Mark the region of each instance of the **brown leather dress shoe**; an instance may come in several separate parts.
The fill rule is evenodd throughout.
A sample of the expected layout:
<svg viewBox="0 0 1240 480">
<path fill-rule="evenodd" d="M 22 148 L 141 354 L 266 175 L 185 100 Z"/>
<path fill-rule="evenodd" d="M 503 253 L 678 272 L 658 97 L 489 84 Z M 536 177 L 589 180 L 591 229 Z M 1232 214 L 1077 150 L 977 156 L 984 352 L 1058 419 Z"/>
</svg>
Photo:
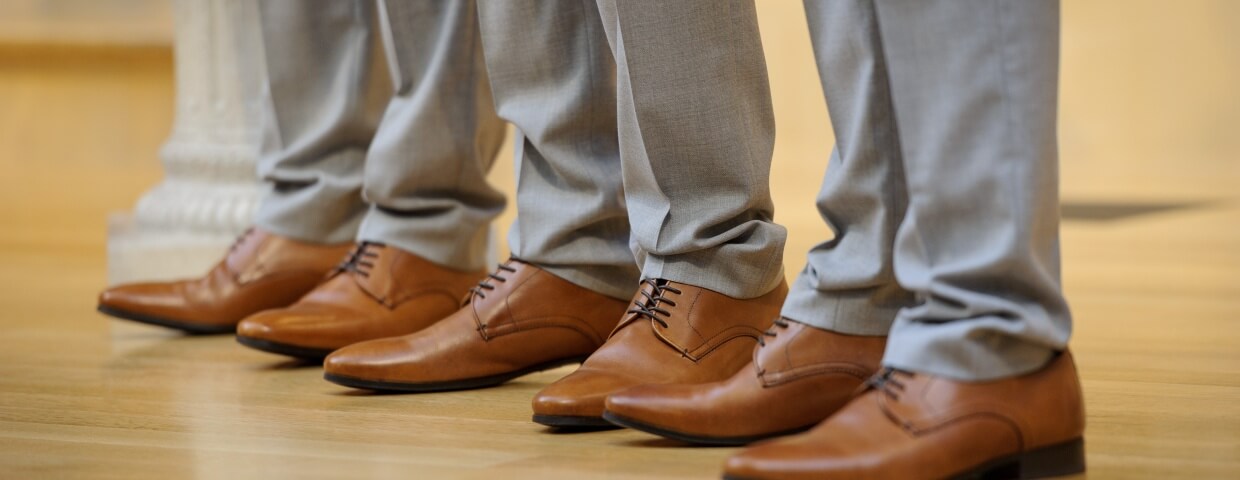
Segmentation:
<svg viewBox="0 0 1240 480">
<path fill-rule="evenodd" d="M 615 427 L 602 417 L 607 395 L 641 384 L 704 383 L 726 379 L 750 362 L 754 346 L 778 314 L 787 291 L 786 281 L 765 295 L 751 299 L 735 299 L 710 290 L 660 279 L 647 279 L 636 296 L 635 306 L 620 323 L 605 344 L 576 371 L 545 388 L 533 398 L 534 422 L 553 427 Z"/>
<path fill-rule="evenodd" d="M 366 340 L 403 335 L 419 331 L 459 309 L 461 300 L 470 288 L 485 276 L 485 271 L 463 272 L 444 268 L 398 248 L 374 242 L 362 242 L 330 278 L 288 308 L 265 311 L 244 319 L 237 327 L 237 342 L 263 351 L 320 361 L 335 349 Z"/>
<path fill-rule="evenodd" d="M 117 318 L 174 328 L 192 333 L 232 333 L 243 318 L 260 311 L 289 305 L 316 286 L 348 252 L 351 245 L 320 245 L 302 242 L 268 233 L 258 229 L 250 229 L 235 242 L 226 257 L 203 277 L 191 280 L 129 284 L 110 288 L 99 294 L 98 311 Z"/>
<path fill-rule="evenodd" d="M 966 383 L 929 375 L 887 370 L 869 381 L 871 388 L 816 428 L 806 433 L 756 445 L 730 458 L 725 465 L 725 479 L 844 479 L 1039 478 L 1084 472 L 1084 414 L 1080 387 L 1071 354 L 1064 352 L 1038 371 L 1015 378 L 984 382 Z"/>
<path fill-rule="evenodd" d="M 526 374 L 581 361 L 603 343 L 607 333 L 624 311 L 625 303 L 573 284 L 531 264 L 511 258 L 474 288 L 464 307 L 428 328 L 413 334 L 358 343 L 338 350 L 327 357 L 324 363 L 325 379 L 345 386 L 384 391 L 426 392 L 477 388 L 497 385 Z"/>
<path fill-rule="evenodd" d="M 782 319 L 765 334 L 775 338 L 763 341 L 755 351 L 752 362 L 727 380 L 699 385 L 644 385 L 630 388 L 608 396 L 604 418 L 615 424 L 686 442 L 710 445 L 741 445 L 766 438 L 794 433 L 811 428 L 845 405 L 863 383 L 880 369 L 886 337 L 844 335 Z"/>
</svg>

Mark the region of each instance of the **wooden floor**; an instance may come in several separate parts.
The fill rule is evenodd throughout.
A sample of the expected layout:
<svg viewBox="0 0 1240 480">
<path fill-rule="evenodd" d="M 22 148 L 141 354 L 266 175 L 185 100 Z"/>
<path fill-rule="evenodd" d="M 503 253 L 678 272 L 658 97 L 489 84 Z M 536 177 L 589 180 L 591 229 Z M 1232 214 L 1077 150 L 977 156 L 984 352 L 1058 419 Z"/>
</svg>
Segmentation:
<svg viewBox="0 0 1240 480">
<path fill-rule="evenodd" d="M 154 155 L 171 122 L 171 63 L 166 51 L 125 56 L 0 50 L 0 479 L 81 478 L 715 478 L 730 449 L 689 448 L 630 431 L 554 435 L 530 422 L 530 396 L 568 370 L 547 371 L 492 390 L 413 396 L 365 395 L 323 382 L 319 370 L 239 347 L 229 337 L 185 337 L 154 328 L 109 321 L 93 312 L 95 292 L 104 285 L 105 216 L 126 208 L 160 176 Z M 1064 3 L 1061 130 L 1064 215 L 1064 281 L 1078 322 L 1073 344 L 1083 377 L 1088 410 L 1088 478 L 1240 478 L 1240 33 L 1240 1 L 1101 0 Z M 780 130 L 774 169 L 779 220 L 790 228 L 788 271 L 798 271 L 806 249 L 827 234 L 811 207 L 831 138 L 797 2 L 760 2 Z M 511 163 L 507 155 L 496 168 L 495 182 L 511 192 Z"/>
</svg>

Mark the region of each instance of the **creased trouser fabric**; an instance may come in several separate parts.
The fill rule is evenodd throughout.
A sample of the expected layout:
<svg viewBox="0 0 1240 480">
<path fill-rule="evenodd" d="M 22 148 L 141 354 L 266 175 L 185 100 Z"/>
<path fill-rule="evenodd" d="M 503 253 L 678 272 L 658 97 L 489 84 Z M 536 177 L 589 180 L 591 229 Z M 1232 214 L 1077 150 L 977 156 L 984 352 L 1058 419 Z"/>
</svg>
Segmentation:
<svg viewBox="0 0 1240 480">
<path fill-rule="evenodd" d="M 384 0 L 377 6 L 392 82 L 376 71 L 375 47 L 381 34 L 374 29 L 376 7 L 369 1 L 320 1 L 298 2 L 266 0 L 262 3 L 265 52 L 271 73 L 268 136 L 259 171 L 273 187 L 260 206 L 259 225 L 290 236 L 319 241 L 371 240 L 386 243 L 446 266 L 462 269 L 485 268 L 487 226 L 504 208 L 505 198 L 484 180 L 505 133 L 503 123 L 494 113 L 478 35 L 475 3 L 471 0 L 436 1 Z"/>
<path fill-rule="evenodd" d="M 497 112 L 516 127 L 517 218 L 511 227 L 508 240 L 513 254 L 536 264 L 573 283 L 613 297 L 627 299 L 633 294 L 639 277 L 638 268 L 628 247 L 629 229 L 623 197 L 616 122 L 614 66 L 594 2 L 581 0 L 480 0 L 479 7 L 483 41 Z"/>
<path fill-rule="evenodd" d="M 1065 348 L 1071 329 L 1070 315 L 1062 293 L 1059 268 L 1056 121 L 1058 46 L 1058 2 L 1049 0 L 955 0 L 805 1 L 826 98 L 838 141 L 817 207 L 837 237 L 814 248 L 783 310 L 787 317 L 827 329 L 856 334 L 890 334 L 885 364 L 964 380 L 982 380 L 1026 373 L 1042 366 L 1055 351 Z"/>
<path fill-rule="evenodd" d="M 599 0 L 599 7 L 618 66 L 618 110 L 625 193 L 632 230 L 633 249 L 645 277 L 666 278 L 714 290 L 736 298 L 751 298 L 767 293 L 783 280 L 782 254 L 787 230 L 773 222 L 774 207 L 770 194 L 770 173 L 775 127 L 765 61 L 758 29 L 756 10 L 752 0 L 687 1 L 639 0 Z"/>
<path fill-rule="evenodd" d="M 481 48 L 474 0 L 383 0 L 379 5 L 390 28 L 388 53 L 398 91 L 388 105 L 367 156 L 364 179 L 364 199 L 371 205 L 357 239 L 385 242 L 442 265 L 471 270 L 486 268 L 488 226 L 504 209 L 506 197 L 487 183 L 486 177 L 505 135 L 505 124 L 495 114 Z"/>
<path fill-rule="evenodd" d="M 265 0 L 259 2 L 259 18 L 267 82 L 262 91 L 262 140 L 258 169 L 266 190 L 258 209 L 256 225 L 274 233 L 307 241 L 339 244 L 353 240 L 366 209 L 361 197 L 364 158 L 388 98 L 376 52 L 372 26 L 374 2 L 318 0 L 299 1 Z"/>
<path fill-rule="evenodd" d="M 579 284 L 616 297 L 630 297 L 639 274 L 687 283 L 743 298 L 763 295 L 781 281 L 784 229 L 772 222 L 773 211 L 768 184 L 774 128 L 765 69 L 752 1 L 729 2 L 716 6 L 693 2 L 522 1 L 484 0 L 480 7 L 487 61 L 499 115 L 518 126 L 518 219 L 509 238 L 513 251 Z"/>
</svg>

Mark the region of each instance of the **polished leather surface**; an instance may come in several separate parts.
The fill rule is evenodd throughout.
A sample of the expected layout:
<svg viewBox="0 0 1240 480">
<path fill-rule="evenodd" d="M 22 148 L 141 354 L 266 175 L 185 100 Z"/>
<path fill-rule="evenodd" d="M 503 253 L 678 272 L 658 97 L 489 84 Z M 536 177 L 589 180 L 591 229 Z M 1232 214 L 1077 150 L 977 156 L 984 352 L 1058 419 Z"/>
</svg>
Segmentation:
<svg viewBox="0 0 1240 480">
<path fill-rule="evenodd" d="M 949 478 L 969 471 L 988 462 L 1058 445 L 1083 437 L 1084 411 L 1077 373 L 1070 353 L 1063 353 L 1037 372 L 1018 377 L 986 382 L 968 383 L 922 374 L 895 373 L 884 386 L 868 390 L 812 431 L 752 446 L 726 461 L 725 471 L 729 477 L 751 479 L 868 479 Z"/>
<path fill-rule="evenodd" d="M 243 320 L 237 327 L 238 336 L 306 348 L 333 350 L 365 340 L 409 334 L 425 328 L 456 311 L 468 290 L 486 275 L 484 271 L 462 272 L 442 267 L 395 247 L 363 242 L 355 251 L 348 262 L 327 281 L 287 308 L 264 311 Z"/>
<path fill-rule="evenodd" d="M 625 303 L 575 285 L 533 265 L 511 258 L 490 278 L 476 289 L 464 307 L 428 328 L 413 334 L 358 343 L 336 351 L 325 359 L 324 368 L 327 374 L 374 381 L 409 384 L 432 384 L 500 375 L 555 361 L 584 357 L 599 347 L 625 310 Z"/>
<path fill-rule="evenodd" d="M 351 244 L 331 245 L 311 244 L 276 235 L 253 228 L 240 238 L 224 259 L 203 277 L 190 280 L 128 284 L 110 288 L 100 293 L 99 306 L 111 310 L 157 318 L 193 325 L 228 328 L 234 326 L 244 318 L 262 310 L 287 306 L 318 285 L 349 251 Z"/>
<path fill-rule="evenodd" d="M 667 289 L 659 291 L 650 283 L 645 283 L 635 297 L 635 305 L 661 309 L 664 313 L 655 312 L 659 319 L 630 312 L 620 323 L 605 344 L 576 371 L 542 390 L 533 400 L 534 415 L 549 416 L 602 418 L 606 396 L 621 390 L 641 384 L 702 383 L 723 380 L 736 373 L 749 362 L 758 339 L 777 317 L 788 288 L 785 281 L 764 296 L 751 299 L 735 299 L 703 288 L 667 281 Z M 665 300 L 651 302 L 648 295 Z"/>
<path fill-rule="evenodd" d="M 683 440 L 694 441 L 692 437 L 703 437 L 702 442 L 732 440 L 737 443 L 816 425 L 847 403 L 862 383 L 880 369 L 886 338 L 844 335 L 782 319 L 769 330 L 765 343 L 754 350 L 753 361 L 727 380 L 703 384 L 640 385 L 607 396 L 606 405 L 607 412 L 653 428 L 646 431 L 665 430 Z"/>
</svg>

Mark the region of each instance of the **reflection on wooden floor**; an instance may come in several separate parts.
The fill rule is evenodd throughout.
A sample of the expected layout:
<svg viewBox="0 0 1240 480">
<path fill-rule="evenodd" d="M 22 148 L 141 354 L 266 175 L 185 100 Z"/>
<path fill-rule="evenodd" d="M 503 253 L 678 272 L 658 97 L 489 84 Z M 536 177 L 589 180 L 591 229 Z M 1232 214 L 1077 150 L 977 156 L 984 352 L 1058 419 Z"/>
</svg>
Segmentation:
<svg viewBox="0 0 1240 480">
<path fill-rule="evenodd" d="M 714 478 L 729 449 L 687 448 L 630 431 L 553 435 L 528 421 L 530 396 L 567 369 L 533 375 L 492 390 L 415 396 L 366 396 L 322 382 L 319 369 L 241 348 L 228 337 L 184 337 L 153 328 L 108 321 L 93 312 L 94 294 L 104 281 L 104 223 L 106 212 L 125 209 L 160 176 L 154 155 L 171 122 L 171 72 L 168 55 L 146 55 L 123 62 L 66 58 L 50 61 L 0 56 L 0 432 L 0 478 L 646 478 Z M 1240 478 L 1240 161 L 1240 1 L 1181 1 L 1065 2 L 1062 124 L 1065 283 L 1078 323 L 1073 343 L 1087 393 L 1089 478 Z M 780 221 L 790 228 L 788 271 L 797 272 L 809 246 L 828 235 L 811 206 L 829 147 L 829 131 L 797 2 L 760 2 L 780 130 L 774 175 Z M 493 177 L 511 192 L 511 164 L 505 156 Z"/>
</svg>

